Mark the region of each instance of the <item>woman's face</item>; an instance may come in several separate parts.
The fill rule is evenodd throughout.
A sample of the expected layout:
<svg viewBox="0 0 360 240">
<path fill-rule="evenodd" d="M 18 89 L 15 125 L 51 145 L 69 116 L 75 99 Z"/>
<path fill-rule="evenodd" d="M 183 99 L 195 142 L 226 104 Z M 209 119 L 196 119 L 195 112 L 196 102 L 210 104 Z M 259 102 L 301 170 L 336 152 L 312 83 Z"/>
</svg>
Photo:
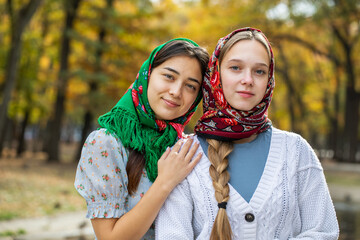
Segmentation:
<svg viewBox="0 0 360 240">
<path fill-rule="evenodd" d="M 232 107 L 238 110 L 248 111 L 255 107 L 263 98 L 267 87 L 269 70 L 269 56 L 267 51 L 263 44 L 256 40 L 241 40 L 233 45 L 229 51 L 225 55 L 220 65 L 220 75 L 225 99 Z"/>
<path fill-rule="evenodd" d="M 202 79 L 201 67 L 197 59 L 184 56 L 174 56 L 152 70 L 149 81 L 148 92 L 148 98 L 150 106 L 155 113 L 156 120 L 173 120 L 185 114 L 190 109 L 196 98 L 201 87 Z"/>
</svg>

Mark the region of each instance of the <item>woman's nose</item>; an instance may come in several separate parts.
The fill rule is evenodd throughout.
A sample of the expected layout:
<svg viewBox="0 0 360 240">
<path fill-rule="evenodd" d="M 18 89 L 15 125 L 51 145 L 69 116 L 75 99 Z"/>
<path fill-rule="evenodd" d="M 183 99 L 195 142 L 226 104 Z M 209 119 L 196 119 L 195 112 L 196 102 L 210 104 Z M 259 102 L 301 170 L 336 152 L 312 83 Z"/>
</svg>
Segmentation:
<svg viewBox="0 0 360 240">
<path fill-rule="evenodd" d="M 252 71 L 249 69 L 247 69 L 247 70 L 243 72 L 243 75 L 241 81 L 242 84 L 247 84 L 252 86 L 253 84 L 253 80 Z"/>
<path fill-rule="evenodd" d="M 181 91 L 182 87 L 181 84 L 177 83 L 173 83 L 170 87 L 169 93 L 173 96 L 176 97 L 180 97 L 181 95 Z"/>
</svg>

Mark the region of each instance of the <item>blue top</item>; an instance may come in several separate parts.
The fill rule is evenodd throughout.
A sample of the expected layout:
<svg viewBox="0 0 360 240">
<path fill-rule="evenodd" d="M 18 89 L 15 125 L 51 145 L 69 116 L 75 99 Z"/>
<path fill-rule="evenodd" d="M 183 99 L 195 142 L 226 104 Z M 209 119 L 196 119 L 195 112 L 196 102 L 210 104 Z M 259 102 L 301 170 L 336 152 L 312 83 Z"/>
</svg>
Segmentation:
<svg viewBox="0 0 360 240">
<path fill-rule="evenodd" d="M 79 161 L 75 181 L 75 186 L 80 195 L 85 198 L 87 205 L 87 217 L 91 219 L 96 218 L 119 218 L 133 208 L 140 200 L 152 184 L 148 178 L 145 169 L 143 170 L 140 182 L 136 192 L 132 195 L 129 195 L 127 188 L 128 179 L 126 171 L 126 167 L 129 152 L 122 144 L 121 140 L 114 134 L 110 134 L 106 129 L 102 128 L 91 133 L 85 142 L 82 151 L 81 158 Z M 146 240 L 155 239 L 154 224 L 141 240 Z"/>
<path fill-rule="evenodd" d="M 264 170 L 270 147 L 271 137 L 272 133 L 272 129 L 270 127 L 268 130 L 258 135 L 255 140 L 248 143 L 242 143 L 234 144 L 234 150 L 230 154 L 228 158 L 229 162 L 228 171 L 230 175 L 230 180 L 229 182 L 240 195 L 249 203 L 257 187 Z M 208 143 L 205 138 L 199 137 L 198 138 L 202 147 L 207 156 Z"/>
</svg>

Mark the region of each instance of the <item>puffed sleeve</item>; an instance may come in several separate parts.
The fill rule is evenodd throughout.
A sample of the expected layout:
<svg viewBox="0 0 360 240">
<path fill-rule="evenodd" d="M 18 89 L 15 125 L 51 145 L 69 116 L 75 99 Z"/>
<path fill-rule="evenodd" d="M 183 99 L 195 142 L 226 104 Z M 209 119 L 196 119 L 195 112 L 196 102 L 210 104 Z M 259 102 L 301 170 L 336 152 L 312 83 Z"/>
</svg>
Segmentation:
<svg viewBox="0 0 360 240">
<path fill-rule="evenodd" d="M 320 162 L 313 150 L 305 140 L 301 138 L 299 143 L 300 151 L 299 158 L 298 181 L 298 192 L 299 206 L 301 221 L 301 232 L 294 238 L 289 238 L 292 239 L 338 239 L 339 233 L 339 228 L 334 207 Z"/>
<path fill-rule="evenodd" d="M 80 159 L 78 165 L 74 185 L 81 196 L 85 198 L 87 205 L 87 218 L 120 218 L 126 211 L 126 207 L 128 194 L 127 187 L 128 178 L 126 173 L 127 153 L 121 142 L 116 136 L 111 134 L 105 129 L 100 129 L 91 133 L 88 137 L 83 147 Z"/>
<path fill-rule="evenodd" d="M 155 222 L 155 235 L 157 240 L 166 240 L 170 239 L 183 240 L 194 239 L 194 233 L 192 223 L 192 219 L 193 207 L 191 194 L 189 184 L 186 179 L 175 187 L 165 202 L 160 211 Z"/>
</svg>

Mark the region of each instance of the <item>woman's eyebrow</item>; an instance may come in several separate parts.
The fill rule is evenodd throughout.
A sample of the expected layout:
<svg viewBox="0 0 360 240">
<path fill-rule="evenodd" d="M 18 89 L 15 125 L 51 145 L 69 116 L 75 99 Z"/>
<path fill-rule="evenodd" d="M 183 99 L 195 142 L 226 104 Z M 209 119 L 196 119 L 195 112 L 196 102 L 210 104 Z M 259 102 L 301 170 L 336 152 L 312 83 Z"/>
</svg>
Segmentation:
<svg viewBox="0 0 360 240">
<path fill-rule="evenodd" d="M 176 70 L 170 67 L 165 67 L 163 68 L 174 73 L 178 75 L 180 75 L 180 73 Z M 197 84 L 201 85 L 199 80 L 198 80 L 194 78 L 189 77 L 188 79 L 192 81 L 197 83 Z"/>
<path fill-rule="evenodd" d="M 269 68 L 269 66 L 267 64 L 263 63 L 257 63 L 257 65 L 265 66 L 265 67 Z"/>
<path fill-rule="evenodd" d="M 178 75 L 180 75 L 180 73 L 174 69 L 170 67 L 164 67 L 164 69 L 168 70 Z"/>
<path fill-rule="evenodd" d="M 240 62 L 240 63 L 245 61 L 242 61 L 244 60 L 233 58 L 235 59 L 231 59 L 227 61 L 230 62 Z M 258 65 L 262 65 L 268 67 L 269 67 L 268 64 L 261 62 L 255 63 Z"/>
<path fill-rule="evenodd" d="M 198 80 L 194 78 L 190 78 L 192 77 L 188 78 L 189 80 L 195 82 L 199 85 L 201 85 L 199 80 Z"/>
</svg>

